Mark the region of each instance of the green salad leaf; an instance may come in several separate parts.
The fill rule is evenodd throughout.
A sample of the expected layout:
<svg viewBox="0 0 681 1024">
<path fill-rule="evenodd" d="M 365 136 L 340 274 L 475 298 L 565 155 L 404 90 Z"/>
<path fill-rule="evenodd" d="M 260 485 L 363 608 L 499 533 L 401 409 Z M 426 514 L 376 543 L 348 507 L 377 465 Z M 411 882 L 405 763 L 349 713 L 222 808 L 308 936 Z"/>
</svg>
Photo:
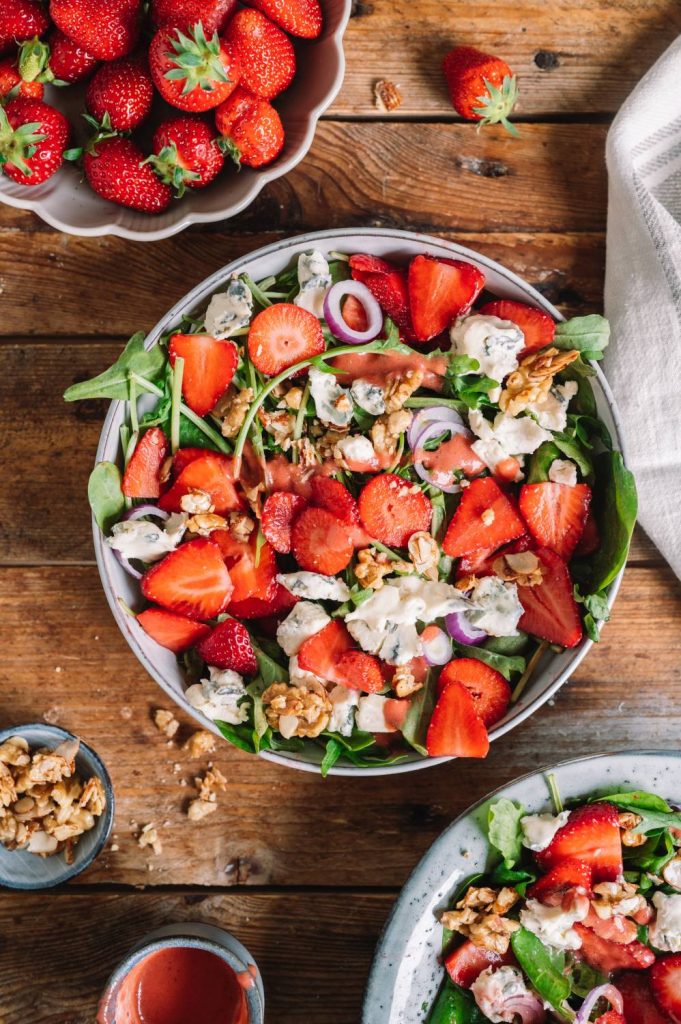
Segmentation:
<svg viewBox="0 0 681 1024">
<path fill-rule="evenodd" d="M 552 950 L 543 944 L 539 938 L 522 926 L 511 936 L 511 946 L 518 963 L 541 998 L 550 1004 L 559 1015 L 564 1018 L 569 1017 L 564 1005 L 571 992 L 571 986 L 569 978 L 565 976 L 565 953 Z"/>
<path fill-rule="evenodd" d="M 322 777 L 326 778 L 330 770 L 336 763 L 342 755 L 344 751 L 343 745 L 334 738 L 328 738 L 326 743 L 325 752 L 321 762 L 320 769 Z"/>
<path fill-rule="evenodd" d="M 130 338 L 123 351 L 113 365 L 92 379 L 74 384 L 66 390 L 63 397 L 68 402 L 86 399 L 94 399 L 98 398 L 127 400 L 129 393 L 129 380 L 132 372 L 153 382 L 159 378 L 166 364 L 166 353 L 157 343 L 149 349 L 144 348 L 145 336 L 144 332 L 138 332 Z"/>
<path fill-rule="evenodd" d="M 576 436 L 572 436 L 567 432 L 558 432 L 553 434 L 553 443 L 559 450 L 561 455 L 575 462 L 584 477 L 589 477 L 593 471 L 593 464 L 587 451 Z"/>
<path fill-rule="evenodd" d="M 510 656 L 499 654 L 485 648 L 462 644 L 455 642 L 453 646 L 462 656 L 476 658 L 498 671 L 509 681 L 514 673 L 522 674 L 526 667 L 526 659 L 520 656 Z"/>
<path fill-rule="evenodd" d="M 600 454 L 595 461 L 596 480 L 594 490 L 594 504 L 601 542 L 599 548 L 589 560 L 580 576 L 582 593 L 594 594 L 604 590 L 613 582 L 626 561 L 637 514 L 637 494 L 633 475 L 625 466 L 620 451 L 607 451 Z"/>
<path fill-rule="evenodd" d="M 500 852 L 507 867 L 511 867 L 519 861 L 523 850 L 522 842 L 523 832 L 520 824 L 521 818 L 527 813 L 523 807 L 506 798 L 501 798 L 490 806 L 488 814 L 488 836 L 490 844 Z"/>
<path fill-rule="evenodd" d="M 606 592 L 602 591 L 584 596 L 580 593 L 580 588 L 577 583 L 573 589 L 573 594 L 576 601 L 584 606 L 585 611 L 583 618 L 585 630 L 590 639 L 597 643 L 600 639 L 600 623 L 609 621 L 610 613 Z"/>
<path fill-rule="evenodd" d="M 556 348 L 567 350 L 577 350 L 585 359 L 598 360 L 602 359 L 604 351 L 609 342 L 610 334 L 610 324 L 604 317 L 598 314 L 591 314 L 586 316 L 574 317 L 556 325 L 555 339 L 553 343 Z"/>
<path fill-rule="evenodd" d="M 503 886 L 509 886 L 514 888 L 519 892 L 521 896 L 525 894 L 526 888 L 537 880 L 538 875 L 537 872 L 515 867 L 508 867 L 504 861 L 500 861 L 495 867 L 491 873 L 490 880 L 494 885 Z"/>
<path fill-rule="evenodd" d="M 641 823 L 631 828 L 635 833 L 645 834 L 669 828 L 681 828 L 681 813 L 674 811 L 667 802 L 658 796 L 641 791 L 634 791 L 627 793 L 616 793 L 598 797 L 597 800 L 609 802 L 622 809 L 634 812 L 642 818 Z"/>
<path fill-rule="evenodd" d="M 554 460 L 561 458 L 561 452 L 555 443 L 548 441 L 544 441 L 530 458 L 527 479 L 527 483 L 530 484 L 545 482 L 549 479 L 548 474 L 550 468 Z"/>
<path fill-rule="evenodd" d="M 439 992 L 428 1017 L 428 1024 L 484 1024 L 489 1020 L 479 1009 L 470 991 L 464 989 L 447 979 Z"/>
<path fill-rule="evenodd" d="M 88 483 L 88 500 L 97 524 L 104 533 L 108 533 L 114 523 L 119 520 L 125 508 L 125 498 L 122 491 L 122 479 L 120 471 L 116 465 L 110 462 L 104 461 L 96 464 L 90 475 Z"/>
<path fill-rule="evenodd" d="M 426 735 L 436 701 L 436 682 L 434 673 L 429 671 L 423 687 L 416 694 L 412 700 L 403 725 L 402 734 L 405 741 L 423 756 L 427 756 L 426 741 Z"/>
</svg>

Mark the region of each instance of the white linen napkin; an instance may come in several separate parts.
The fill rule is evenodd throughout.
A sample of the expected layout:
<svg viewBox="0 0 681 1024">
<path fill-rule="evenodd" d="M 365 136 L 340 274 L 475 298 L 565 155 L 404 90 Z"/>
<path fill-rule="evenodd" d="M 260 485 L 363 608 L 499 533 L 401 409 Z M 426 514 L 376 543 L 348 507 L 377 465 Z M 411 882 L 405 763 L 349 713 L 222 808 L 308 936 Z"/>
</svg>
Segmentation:
<svg viewBox="0 0 681 1024">
<path fill-rule="evenodd" d="M 647 73 L 621 108 L 607 136 L 609 183 L 605 300 L 605 311 L 612 324 L 611 342 L 603 365 L 622 415 L 628 467 L 635 473 L 639 496 L 639 521 L 676 573 L 681 577 L 681 41 L 680 37 Z"/>
</svg>

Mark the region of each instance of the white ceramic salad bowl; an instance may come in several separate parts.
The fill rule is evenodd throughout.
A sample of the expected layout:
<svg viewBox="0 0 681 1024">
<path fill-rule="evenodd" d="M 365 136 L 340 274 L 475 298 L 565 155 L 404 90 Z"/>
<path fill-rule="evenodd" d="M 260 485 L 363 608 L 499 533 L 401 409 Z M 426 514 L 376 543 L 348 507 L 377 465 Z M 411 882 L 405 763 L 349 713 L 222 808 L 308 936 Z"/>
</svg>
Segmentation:
<svg viewBox="0 0 681 1024">
<path fill-rule="evenodd" d="M 72 234 L 84 236 L 113 235 L 139 241 L 154 241 L 174 235 L 192 224 L 221 221 L 234 216 L 249 206 L 267 184 L 286 174 L 303 159 L 311 147 L 319 118 L 333 101 L 341 88 L 345 67 L 343 37 L 351 12 L 351 0 L 322 0 L 324 27 L 321 37 L 313 41 L 295 41 L 299 67 L 293 85 L 275 102 L 285 129 L 286 140 L 283 154 L 269 167 L 258 170 L 244 168 L 238 173 L 227 170 L 207 189 L 188 193 L 159 216 L 151 216 L 107 202 L 90 189 L 77 167 L 66 165 L 41 186 L 25 187 L 0 174 L 0 202 L 18 208 L 31 210 L 54 228 Z M 74 86 L 67 89 L 47 88 L 45 100 L 65 113 L 73 126 L 78 126 L 82 119 L 84 87 Z"/>
<path fill-rule="evenodd" d="M 270 245 L 230 264 L 206 279 L 176 304 L 148 335 L 146 346 L 151 347 L 189 312 L 205 308 L 211 295 L 223 285 L 233 273 L 247 273 L 255 280 L 279 273 L 302 253 L 313 248 L 325 252 L 366 252 L 380 257 L 405 259 L 424 252 L 433 256 L 462 258 L 478 266 L 485 273 L 487 290 L 499 297 L 528 302 L 544 309 L 557 319 L 563 319 L 558 312 L 540 293 L 503 266 L 462 246 L 407 231 L 374 229 L 345 229 L 308 234 Z M 97 560 L 106 596 L 121 632 L 142 664 L 168 695 L 204 726 L 219 734 L 219 730 L 192 709 L 184 696 L 185 682 L 174 655 L 154 642 L 124 609 L 123 604 L 136 608 L 140 598 L 138 585 L 122 568 L 95 522 L 94 541 Z M 496 740 L 522 722 L 554 695 L 576 669 L 590 648 L 592 642 L 585 637 L 576 648 L 559 653 L 545 652 L 529 684 L 520 698 L 490 733 L 490 740 Z M 126 402 L 114 401 L 106 417 L 96 457 L 97 461 L 117 461 L 119 446 L 119 429 L 126 414 Z M 599 414 L 611 433 L 614 447 L 622 449 L 619 421 L 612 395 L 600 370 L 595 366 L 594 388 Z M 417 770 L 444 761 L 448 758 L 424 758 L 415 753 L 396 765 L 377 767 L 334 766 L 332 773 L 345 775 L 376 775 Z M 262 756 L 277 763 L 317 773 L 322 753 L 318 757 L 312 753 L 262 752 Z M 610 586 L 608 601 L 612 605 L 620 583 L 621 573 Z"/>
</svg>

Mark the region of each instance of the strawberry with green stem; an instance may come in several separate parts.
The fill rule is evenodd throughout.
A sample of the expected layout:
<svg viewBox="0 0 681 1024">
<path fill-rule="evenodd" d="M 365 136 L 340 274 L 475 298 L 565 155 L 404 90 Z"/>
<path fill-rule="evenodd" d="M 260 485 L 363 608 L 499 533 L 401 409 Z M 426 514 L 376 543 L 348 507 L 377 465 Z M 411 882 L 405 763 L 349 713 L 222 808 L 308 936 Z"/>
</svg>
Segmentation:
<svg viewBox="0 0 681 1024">
<path fill-rule="evenodd" d="M 279 156 L 283 148 L 285 139 L 283 126 L 279 114 L 269 101 L 253 94 L 240 85 L 226 101 L 219 106 L 215 113 L 216 125 L 221 136 L 220 145 L 224 152 L 230 155 L 239 168 L 243 165 L 252 168 L 262 167 L 270 163 Z"/>
<path fill-rule="evenodd" d="M 88 84 L 85 96 L 86 106 L 96 128 L 103 127 L 105 131 L 127 132 L 135 128 L 143 122 L 150 112 L 154 94 L 153 83 L 145 59 L 140 55 L 106 63 L 97 71 Z"/>
<path fill-rule="evenodd" d="M 0 59 L 0 98 L 7 97 L 13 98 L 19 97 L 42 100 L 44 93 L 44 84 L 52 81 L 54 77 L 49 65 L 50 48 L 37 37 L 22 43 L 15 57 L 7 57 Z"/>
<path fill-rule="evenodd" d="M 160 178 L 174 189 L 177 196 L 181 197 L 187 188 L 194 189 L 206 187 L 224 168 L 224 158 L 217 134 L 203 119 L 189 115 L 181 115 L 164 121 L 156 130 L 152 142 L 153 155 L 148 158 Z"/>
<path fill-rule="evenodd" d="M 469 46 L 459 46 L 450 51 L 444 58 L 443 69 L 453 107 L 465 119 L 479 122 L 479 126 L 500 123 L 512 136 L 518 136 L 518 130 L 508 119 L 518 99 L 517 79 L 507 64 L 499 58 Z"/>
<path fill-rule="evenodd" d="M 87 147 L 83 160 L 85 175 L 91 187 L 101 197 L 117 204 L 149 214 L 162 213 L 172 202 L 172 191 L 168 185 L 162 182 L 146 162 L 144 154 L 129 138 L 117 137 L 96 138 Z"/>
<path fill-rule="evenodd" d="M 201 112 L 218 106 L 232 93 L 238 84 L 240 73 L 239 64 L 229 44 L 221 40 L 216 33 L 208 40 L 200 22 L 186 33 L 178 29 L 160 28 L 152 39 L 149 50 L 150 69 L 154 83 L 165 100 L 179 109 L 191 112 Z"/>
<path fill-rule="evenodd" d="M 49 179 L 61 167 L 70 132 L 69 122 L 59 111 L 40 100 L 18 98 L 10 101 L 4 109 L 0 106 L 0 164 L 5 174 L 21 185 L 38 185 Z"/>
</svg>

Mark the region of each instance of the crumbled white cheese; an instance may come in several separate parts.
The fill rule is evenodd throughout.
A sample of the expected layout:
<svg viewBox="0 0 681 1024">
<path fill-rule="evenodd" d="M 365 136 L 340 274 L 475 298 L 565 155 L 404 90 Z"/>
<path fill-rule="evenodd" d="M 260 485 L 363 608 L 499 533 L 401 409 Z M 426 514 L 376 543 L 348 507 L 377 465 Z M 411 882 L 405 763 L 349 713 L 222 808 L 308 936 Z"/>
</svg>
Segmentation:
<svg viewBox="0 0 681 1024">
<path fill-rule="evenodd" d="M 578 385 L 576 381 L 569 381 L 551 388 L 547 395 L 540 401 L 527 406 L 527 411 L 533 414 L 541 427 L 556 432 L 564 431 L 567 425 L 567 416 L 569 403 L 572 398 L 577 393 Z"/>
<path fill-rule="evenodd" d="M 488 967 L 480 973 L 470 987 L 476 1003 L 485 1018 L 494 1024 L 510 1024 L 517 1019 L 514 1007 L 508 1008 L 508 999 L 527 997 L 530 993 L 525 984 L 522 974 L 518 969 L 508 966 Z"/>
<path fill-rule="evenodd" d="M 503 382 L 504 378 L 518 367 L 518 355 L 525 346 L 524 332 L 514 323 L 497 317 L 478 314 L 457 318 L 451 329 L 450 336 L 453 350 L 458 354 L 468 356 L 478 361 L 479 369 L 471 372 L 487 376 L 499 384 Z"/>
<path fill-rule="evenodd" d="M 327 731 L 336 732 L 343 736 L 350 736 L 353 731 L 355 712 L 359 702 L 360 692 L 337 684 L 328 694 L 332 707 L 331 715 Z"/>
<path fill-rule="evenodd" d="M 471 446 L 476 455 L 494 472 L 499 463 L 510 457 L 533 453 L 544 441 L 551 440 L 551 434 L 545 430 L 530 416 L 514 417 L 501 412 L 497 414 L 493 422 L 488 421 L 480 410 L 470 410 L 469 415 L 469 426 L 478 438 Z M 523 475 L 519 473 L 518 480 Z"/>
<path fill-rule="evenodd" d="M 656 909 L 656 916 L 649 928 L 649 939 L 653 946 L 664 952 L 681 952 L 681 894 L 667 895 L 657 891 L 652 897 L 652 901 Z"/>
<path fill-rule="evenodd" d="M 577 468 L 575 463 L 570 460 L 555 459 L 549 468 L 548 475 L 549 481 L 574 487 L 577 483 Z"/>
<path fill-rule="evenodd" d="M 666 864 L 662 871 L 662 875 L 666 883 L 676 890 L 681 890 L 681 858 L 678 854 L 675 858 Z"/>
<path fill-rule="evenodd" d="M 208 666 L 210 679 L 202 679 L 200 683 L 189 686 L 185 693 L 186 698 L 192 706 L 213 721 L 219 720 L 236 725 L 246 721 L 248 717 L 248 702 L 238 703 L 247 694 L 242 677 L 236 672 L 229 670 L 222 670 L 214 666 Z"/>
<path fill-rule="evenodd" d="M 308 253 L 301 253 L 298 259 L 298 278 L 301 292 L 294 299 L 294 303 L 310 312 L 321 320 L 323 316 L 323 310 L 324 298 L 332 283 L 328 262 L 321 252 L 315 250 Z"/>
<path fill-rule="evenodd" d="M 505 582 L 495 576 L 488 576 L 478 580 L 469 595 L 474 604 L 467 616 L 471 624 L 483 630 L 490 635 L 499 637 L 516 635 L 519 621 L 524 611 L 518 597 L 516 583 Z"/>
<path fill-rule="evenodd" d="M 561 905 L 555 906 L 545 905 L 536 900 L 529 899 L 520 913 L 521 924 L 547 945 L 556 950 L 575 950 L 581 947 L 581 938 L 573 927 L 574 923 L 583 921 L 589 913 L 591 903 L 586 899 L 573 901 L 573 909 L 564 910 Z"/>
<path fill-rule="evenodd" d="M 126 520 L 115 524 L 112 529 L 112 535 L 105 540 L 107 544 L 129 559 L 137 559 L 147 563 L 158 561 L 179 545 L 186 528 L 186 516 L 174 515 L 169 518 L 170 530 L 162 528 L 159 524 L 146 519 Z"/>
<path fill-rule="evenodd" d="M 353 381 L 350 390 L 353 399 L 358 406 L 371 415 L 376 416 L 382 415 L 385 411 L 385 394 L 384 389 L 379 385 L 359 378 Z"/>
<path fill-rule="evenodd" d="M 342 579 L 306 571 L 300 571 L 294 573 L 278 574 L 276 578 L 290 593 L 298 597 L 314 601 L 325 600 L 342 602 L 349 599 L 350 593 L 348 586 Z"/>
<path fill-rule="evenodd" d="M 363 435 L 353 435 L 340 439 L 337 443 L 336 447 L 340 450 L 342 457 L 349 463 L 360 465 L 369 465 L 376 460 L 376 453 L 373 445 L 370 439 Z"/>
<path fill-rule="evenodd" d="M 314 367 L 310 367 L 309 374 L 310 392 L 314 401 L 317 415 L 322 422 L 344 427 L 349 425 L 352 420 L 353 412 L 353 406 L 349 396 L 349 390 L 341 387 L 338 383 L 334 374 L 321 371 Z"/>
<path fill-rule="evenodd" d="M 326 680 L 318 676 L 314 673 L 300 667 L 297 655 L 293 655 L 289 660 L 289 681 L 291 685 L 300 686 L 307 686 L 319 684 L 326 685 Z"/>
<path fill-rule="evenodd" d="M 230 279 L 227 290 L 213 295 L 209 304 L 205 318 L 205 331 L 219 341 L 233 336 L 236 332 L 249 324 L 252 316 L 253 308 L 253 297 L 247 285 L 235 274 Z"/>
<path fill-rule="evenodd" d="M 305 641 L 323 629 L 331 620 L 323 608 L 319 605 L 309 601 L 300 601 L 294 607 L 289 614 L 280 624 L 277 629 L 277 641 L 287 655 L 292 656 L 298 653 L 300 648 Z"/>
<path fill-rule="evenodd" d="M 397 704 L 398 702 L 378 694 L 360 695 L 356 717 L 356 726 L 361 731 L 375 733 L 397 732 L 396 726 L 386 720 L 386 712 L 391 704 Z"/>
<path fill-rule="evenodd" d="M 558 830 L 568 821 L 569 811 L 562 811 L 556 817 L 548 813 L 533 815 L 527 815 L 521 818 L 520 822 L 523 833 L 523 846 L 535 852 L 540 852 L 549 846 Z"/>
</svg>

